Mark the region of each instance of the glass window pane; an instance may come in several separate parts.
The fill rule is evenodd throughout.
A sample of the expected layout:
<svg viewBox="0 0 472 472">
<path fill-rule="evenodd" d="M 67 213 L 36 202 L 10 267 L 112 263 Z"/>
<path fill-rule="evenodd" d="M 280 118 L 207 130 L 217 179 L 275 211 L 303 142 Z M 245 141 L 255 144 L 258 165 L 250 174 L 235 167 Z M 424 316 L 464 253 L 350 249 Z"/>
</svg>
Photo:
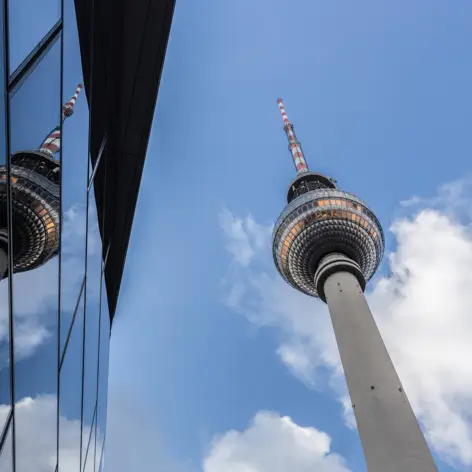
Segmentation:
<svg viewBox="0 0 472 472">
<path fill-rule="evenodd" d="M 16 470 L 26 471 L 31 472 L 31 463 L 34 463 L 35 471 L 51 470 L 51 464 L 55 464 L 57 460 L 57 443 L 56 428 L 51 435 L 51 418 L 57 418 L 57 394 L 47 394 L 33 398 L 27 397 L 15 403 L 15 452 Z"/>
<path fill-rule="evenodd" d="M 60 344 L 62 349 L 69 329 L 72 316 L 85 273 L 86 215 L 89 113 L 86 95 L 82 89 L 75 103 L 72 116 L 64 121 L 63 125 L 61 170 L 62 174 L 62 200 L 63 226 L 61 244 L 61 340 Z M 67 102 L 73 95 L 79 83 L 83 84 L 81 60 L 75 12 L 74 0 L 64 0 L 64 17 L 63 98 L 63 103 Z"/>
<path fill-rule="evenodd" d="M 0 472 L 13 472 L 12 455 L 12 422 L 11 422 L 2 450 L 0 454 Z"/>
<path fill-rule="evenodd" d="M 71 323 L 78 307 L 78 304 L 83 291 L 85 290 L 85 277 L 84 277 L 81 285 L 77 295 L 76 294 L 77 299 L 74 305 L 65 307 L 61 306 L 61 310 L 60 331 L 59 335 L 60 339 L 60 355 L 63 356 L 65 347 L 72 328 Z M 71 292 L 66 295 L 69 297 L 68 302 L 71 302 L 72 292 Z M 61 290 L 61 300 L 65 297 Z M 64 267 L 63 262 L 60 266 Z"/>
<path fill-rule="evenodd" d="M 98 472 L 102 472 L 104 471 L 105 461 L 104 454 L 105 456 L 105 445 L 106 444 L 102 443 L 103 448 L 102 446 L 101 454 L 99 456 L 98 453 L 98 443 L 97 446 L 96 457 L 97 457 L 99 461 L 99 465 Z M 98 436 L 98 431 L 97 434 Z"/>
<path fill-rule="evenodd" d="M 56 152 L 57 134 L 61 119 L 60 77 L 61 53 L 60 40 L 56 42 L 10 100 L 11 124 L 11 161 L 12 177 L 17 179 L 14 184 L 13 215 L 13 237 L 10 246 L 13 252 L 13 296 L 14 318 L 15 378 L 15 439 L 16 472 L 30 471 L 32 456 L 43 463 L 36 463 L 37 470 L 56 462 L 58 337 L 59 267 L 58 261 L 60 216 L 59 197 L 60 153 Z M 41 434 L 42 442 L 38 442 L 37 434 Z M 39 423 L 37 431 L 31 426 Z"/>
<path fill-rule="evenodd" d="M 87 257 L 86 305 L 85 322 L 86 326 L 85 335 L 85 364 L 84 387 L 84 397 L 83 420 L 84 427 L 90 428 L 96 403 L 97 395 L 97 378 L 99 342 L 100 287 L 101 279 L 101 259 L 102 249 L 97 217 L 97 210 L 94 195 L 94 189 L 92 185 L 89 193 L 88 212 Z M 85 455 L 85 449 L 89 438 L 83 445 L 83 455 Z"/>
<path fill-rule="evenodd" d="M 98 468 L 98 462 L 95 466 L 95 445 L 96 447 L 95 435 L 96 431 L 94 422 L 92 429 L 84 427 L 83 432 L 83 440 L 85 444 L 85 457 L 84 462 L 85 464 L 83 468 L 84 472 L 95 472 L 95 469 Z"/>
<path fill-rule="evenodd" d="M 10 408 L 11 401 L 10 394 L 10 357 L 9 352 L 10 348 L 9 331 L 9 296 L 7 270 L 8 234 L 7 205 L 7 190 L 6 161 L 5 157 L 8 153 L 6 146 L 6 133 L 5 112 L 4 91 L 5 87 L 4 78 L 4 61 L 0 53 L 0 163 L 0 432 L 3 428 Z M 0 14 L 0 41 L 3 41 L 3 5 L 2 3 Z"/>
<path fill-rule="evenodd" d="M 99 372 L 98 385 L 97 421 L 97 456 L 101 456 L 106 430 L 107 408 L 108 384 L 109 345 L 110 333 L 110 322 L 107 296 L 104 277 L 102 277 L 101 311 L 100 320 Z"/>
<path fill-rule="evenodd" d="M 14 153 L 22 150 L 37 149 L 52 129 L 56 127 L 60 118 L 60 37 L 38 64 L 32 73 L 15 93 L 11 100 L 10 112 L 11 116 L 11 152 Z"/>
<path fill-rule="evenodd" d="M 59 472 L 80 471 L 81 414 L 82 370 L 83 339 L 84 317 L 84 294 L 82 293 L 79 304 L 78 310 L 72 326 L 71 335 L 69 339 L 61 367 L 60 372 L 59 431 Z"/>
<path fill-rule="evenodd" d="M 12 73 L 31 52 L 60 18 L 60 0 L 9 0 L 9 41 L 10 63 L 10 73 Z"/>
</svg>

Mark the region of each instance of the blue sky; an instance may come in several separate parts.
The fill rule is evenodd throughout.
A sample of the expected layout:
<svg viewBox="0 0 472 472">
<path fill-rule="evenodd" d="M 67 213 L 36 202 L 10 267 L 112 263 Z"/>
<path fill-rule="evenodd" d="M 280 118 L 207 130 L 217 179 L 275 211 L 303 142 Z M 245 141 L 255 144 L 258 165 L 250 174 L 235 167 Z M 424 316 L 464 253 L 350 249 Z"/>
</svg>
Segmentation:
<svg viewBox="0 0 472 472">
<path fill-rule="evenodd" d="M 271 0 L 227 2 L 178 0 L 164 69 L 111 344 L 109 404 L 106 469 L 117 472 L 161 469 L 173 472 L 240 472 L 242 464 L 258 472 L 365 471 L 361 447 L 349 413 L 342 410 L 347 397 L 325 304 L 297 294 L 278 277 L 270 259 L 270 227 L 284 206 L 287 187 L 294 175 L 276 99 L 282 96 L 311 168 L 336 178 L 341 187 L 367 201 L 386 229 L 387 255 L 367 294 L 382 333 L 442 472 L 472 468 L 472 373 L 467 361 L 472 355 L 471 294 L 472 235 L 469 124 L 472 118 L 472 64 L 465 49 L 472 39 L 468 23 L 472 10 L 468 1 L 395 2 L 347 1 Z M 77 264 L 84 255 L 85 205 L 87 107 L 81 95 L 73 117 L 64 127 L 63 198 L 67 260 L 63 310 L 66 317 L 81 285 Z M 13 149 L 35 147 L 56 123 L 58 51 L 52 50 L 15 97 Z M 52 312 L 43 286 L 54 287 L 54 262 L 16 283 L 17 310 L 28 334 L 42 332 Z M 12 42 L 12 61 L 16 66 L 56 20 L 58 0 L 49 0 L 40 13 L 29 0 L 22 0 L 12 12 L 18 33 Z M 68 359 L 69 395 L 61 395 L 61 413 L 72 442 L 60 445 L 67 451 L 77 442 L 78 408 L 74 374 L 79 359 Z M 21 395 L 34 397 L 38 406 L 25 421 L 44 426 L 55 379 L 38 374 Z M 81 77 L 78 46 L 72 33 L 65 37 L 64 100 L 72 95 Z M 50 344 L 35 340 L 36 357 L 25 356 L 20 373 L 46 365 Z M 73 24 L 72 1 L 66 0 L 66 23 Z M 35 295 L 21 298 L 21 287 L 36 286 Z M 95 240 L 91 257 L 101 253 Z M 34 442 L 36 429 L 31 426 L 29 439 Z"/>
<path fill-rule="evenodd" d="M 309 166 L 336 178 L 341 186 L 369 202 L 386 229 L 388 252 L 397 251 L 398 266 L 411 264 L 409 238 L 400 254 L 398 246 L 411 224 L 421 224 L 421 212 L 450 215 L 450 191 L 437 188 L 466 177 L 470 170 L 469 124 L 472 117 L 472 64 L 465 51 L 472 35 L 468 22 L 472 8 L 468 1 L 447 2 L 316 2 L 305 0 L 284 1 L 193 2 L 181 0 L 177 4 L 159 96 L 111 347 L 110 403 L 115 391 L 125 391 L 138 402 L 168 458 L 180 467 L 201 470 L 203 459 L 211 454 L 211 439 L 230 430 L 245 431 L 258 411 L 267 410 L 291 417 L 296 424 L 324 430 L 332 439 L 331 449 L 345 458 L 350 471 L 365 471 L 359 441 L 354 431 L 347 429 L 335 389 L 330 387 L 330 366 L 322 363 L 317 372 L 316 388 L 309 388 L 276 353 L 294 334 L 279 323 L 251 319 L 249 313 L 272 310 L 251 285 L 262 274 L 277 278 L 269 261 L 270 244 L 253 242 L 277 217 L 284 205 L 286 189 L 294 174 L 275 98 L 281 96 L 302 143 Z M 235 231 L 256 251 L 247 267 L 238 264 L 228 247 Z M 375 304 L 393 324 L 396 301 L 386 300 L 373 280 Z M 232 308 L 226 303 L 231 289 L 247 280 L 249 270 L 251 275 L 247 294 Z M 317 301 L 293 299 L 304 307 L 325 324 L 328 310 Z M 409 207 L 400 203 L 416 195 L 427 199 Z M 459 456 L 443 452 L 438 457 L 452 462 Z M 402 333 L 398 325 L 391 343 L 400 342 Z M 402 222 L 395 234 L 387 231 L 391 223 Z M 391 272 L 387 256 L 379 274 Z M 262 227 L 253 231 L 248 215 Z M 440 460 L 441 471 L 452 470 Z M 225 232 L 220 215 L 227 215 Z M 399 351 L 397 360 L 411 351 Z M 438 379 L 434 371 L 428 379 Z M 127 457 L 123 450 L 116 457 Z M 445 252 L 451 249 L 438 243 Z"/>
</svg>

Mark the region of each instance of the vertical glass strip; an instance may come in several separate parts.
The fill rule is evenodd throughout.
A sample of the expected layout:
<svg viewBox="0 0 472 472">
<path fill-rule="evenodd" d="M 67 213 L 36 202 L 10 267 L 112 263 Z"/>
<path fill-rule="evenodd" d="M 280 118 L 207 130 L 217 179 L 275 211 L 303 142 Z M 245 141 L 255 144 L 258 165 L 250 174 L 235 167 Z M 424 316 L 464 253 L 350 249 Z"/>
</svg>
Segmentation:
<svg viewBox="0 0 472 472">
<path fill-rule="evenodd" d="M 86 220 L 86 209 L 87 187 L 89 112 L 86 93 L 83 89 L 75 103 L 73 115 L 65 121 L 63 126 L 62 147 L 61 178 L 62 190 L 61 201 L 63 216 L 63 223 L 61 239 L 61 328 L 60 343 L 63 350 L 66 335 L 69 331 L 73 313 L 85 272 Z M 63 103 L 71 99 L 79 83 L 83 84 L 82 69 L 76 18 L 74 0 L 64 0 L 63 79 Z"/>
<path fill-rule="evenodd" d="M 82 379 L 82 358 L 83 338 L 84 316 L 84 294 L 82 293 L 77 312 L 61 369 L 60 374 L 59 428 L 59 472 L 80 471 L 80 460 L 81 452 L 80 448 L 81 438 L 81 401 Z"/>
<path fill-rule="evenodd" d="M 99 357 L 98 393 L 97 406 L 97 457 L 101 457 L 106 431 L 107 407 L 108 393 L 109 342 L 110 338 L 110 321 L 107 296 L 104 277 L 102 276 L 101 312 L 100 319 L 100 334 Z"/>
<path fill-rule="evenodd" d="M 3 429 L 11 407 L 10 376 L 10 340 L 9 327 L 10 323 L 9 302 L 9 286 L 7 273 L 8 269 L 8 210 L 7 206 L 8 184 L 6 155 L 8 155 L 7 142 L 7 128 L 5 100 L 6 96 L 6 41 L 4 27 L 4 0 L 0 0 L 0 72 L 0 190 L 0 432 Z"/>
<path fill-rule="evenodd" d="M 45 143 L 56 143 L 61 119 L 60 81 L 61 53 L 61 43 L 59 37 L 20 87 L 10 99 L 10 141 L 11 145 L 10 166 L 13 194 L 12 203 L 13 236 L 9 246 L 13 256 L 13 300 L 15 372 L 15 414 L 14 433 L 16 472 L 29 472 L 33 460 L 37 469 L 56 463 L 57 454 L 57 397 L 59 269 L 58 259 L 60 222 L 59 194 L 60 176 L 60 149 Z"/>
<path fill-rule="evenodd" d="M 101 239 L 97 217 L 97 209 L 95 201 L 95 195 L 93 185 L 89 192 L 87 236 L 87 266 L 85 332 L 84 388 L 83 395 L 83 428 L 89 431 L 97 399 L 97 372 L 98 366 L 99 344 L 100 286 L 101 282 L 102 250 Z M 82 454 L 85 455 L 85 451 L 88 441 L 87 437 L 82 446 Z"/>
</svg>

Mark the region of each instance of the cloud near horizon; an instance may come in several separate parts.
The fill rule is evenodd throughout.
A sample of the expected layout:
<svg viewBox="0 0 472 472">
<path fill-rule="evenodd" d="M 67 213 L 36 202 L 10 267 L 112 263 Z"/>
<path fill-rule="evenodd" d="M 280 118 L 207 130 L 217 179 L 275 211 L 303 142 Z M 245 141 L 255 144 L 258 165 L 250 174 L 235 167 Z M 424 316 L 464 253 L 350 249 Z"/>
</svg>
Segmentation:
<svg viewBox="0 0 472 472">
<path fill-rule="evenodd" d="M 402 382 L 430 443 L 444 461 L 463 466 L 472 466 L 472 372 L 469 361 L 472 357 L 472 271 L 472 242 L 470 200 L 471 181 L 463 180 L 441 187 L 436 196 L 428 200 L 417 197 L 401 204 L 403 215 L 395 219 L 390 226 L 390 235 L 396 242 L 396 249 L 386 256 L 384 262 L 389 267 L 389 274 L 372 281 L 366 295 Z M 227 248 L 233 257 L 226 280 L 226 303 L 257 326 L 274 328 L 283 336 L 276 354 L 294 375 L 311 388 L 332 389 L 342 405 L 347 424 L 354 427 L 354 420 L 327 308 L 324 304 L 300 293 L 288 286 L 275 271 L 271 255 L 271 227 L 258 224 L 251 216 L 240 218 L 225 210 L 219 217 Z"/>
<path fill-rule="evenodd" d="M 298 425 L 290 417 L 269 411 L 260 411 L 255 414 L 247 428 L 241 431 L 231 430 L 215 435 L 206 447 L 201 464 L 192 463 L 183 457 L 175 458 L 167 447 L 165 438 L 156 426 L 145 407 L 135 400 L 135 393 L 115 385 L 111 387 L 110 391 L 106 454 L 106 470 L 117 472 L 132 470 L 135 465 L 139 463 L 139 470 L 145 472 L 159 470 L 171 472 L 296 472 L 350 472 L 343 457 L 331 451 L 331 439 L 327 434 L 312 427 Z M 136 442 L 136 430 L 141 433 L 141 439 Z M 128 428 L 123 428 L 122 424 L 127 424 Z"/>
<path fill-rule="evenodd" d="M 303 427 L 296 424 L 289 416 L 281 416 L 275 412 L 261 411 L 255 415 L 247 429 L 243 431 L 232 430 L 214 438 L 209 451 L 203 463 L 203 472 L 247 472 L 251 471 L 264 472 L 309 472 L 313 471 L 322 472 L 349 472 L 342 457 L 330 452 L 330 436 L 312 427 Z"/>
</svg>

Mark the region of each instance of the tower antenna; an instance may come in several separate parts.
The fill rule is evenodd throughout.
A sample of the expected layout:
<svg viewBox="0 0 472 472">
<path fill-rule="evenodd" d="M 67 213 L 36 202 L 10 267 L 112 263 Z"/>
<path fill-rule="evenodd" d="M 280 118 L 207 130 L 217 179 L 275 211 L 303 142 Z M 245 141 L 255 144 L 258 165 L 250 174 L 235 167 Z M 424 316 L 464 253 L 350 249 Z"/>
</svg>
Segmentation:
<svg viewBox="0 0 472 472">
<path fill-rule="evenodd" d="M 71 99 L 70 101 L 66 102 L 63 108 L 63 122 L 66 117 L 70 117 L 73 113 L 73 109 L 78 96 L 82 90 L 83 86 L 82 84 L 79 84 L 76 90 L 74 95 Z"/>
<path fill-rule="evenodd" d="M 290 151 L 298 174 L 308 171 L 308 167 L 301 147 L 301 143 L 297 140 L 293 124 L 289 120 L 287 115 L 285 109 L 283 102 L 280 97 L 277 101 L 283 120 L 284 124 L 283 128 L 286 134 L 289 144 L 288 146 Z"/>
<path fill-rule="evenodd" d="M 61 144 L 61 135 L 60 124 L 48 133 L 48 134 L 40 146 L 40 151 L 50 157 L 54 158 L 55 154 L 60 150 Z M 69 117 L 73 114 L 74 108 L 75 103 L 84 85 L 79 84 L 73 96 L 69 101 L 64 104 L 62 111 L 62 115 L 61 122 L 63 123 L 65 119 Z"/>
</svg>

